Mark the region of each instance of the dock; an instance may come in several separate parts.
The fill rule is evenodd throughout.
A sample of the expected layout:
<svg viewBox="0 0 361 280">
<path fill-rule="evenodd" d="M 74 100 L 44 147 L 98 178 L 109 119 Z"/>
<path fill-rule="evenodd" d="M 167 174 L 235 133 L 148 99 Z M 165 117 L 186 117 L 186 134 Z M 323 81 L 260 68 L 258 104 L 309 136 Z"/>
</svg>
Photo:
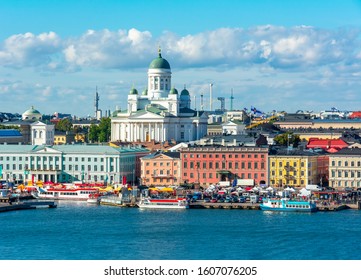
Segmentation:
<svg viewBox="0 0 361 280">
<path fill-rule="evenodd" d="M 42 201 L 34 200 L 32 201 L 30 200 L 28 201 L 12 202 L 11 204 L 8 202 L 1 201 L 0 204 L 0 212 L 4 212 L 20 210 L 25 210 L 36 209 L 40 207 L 43 208 L 45 207 L 50 208 L 56 208 L 57 206 L 56 202 L 52 200 L 46 201 Z"/>
<path fill-rule="evenodd" d="M 230 209 L 249 210 L 260 210 L 260 204 L 258 203 L 211 203 L 196 201 L 198 202 L 194 202 L 190 203 L 190 208 L 197 209 Z"/>
</svg>

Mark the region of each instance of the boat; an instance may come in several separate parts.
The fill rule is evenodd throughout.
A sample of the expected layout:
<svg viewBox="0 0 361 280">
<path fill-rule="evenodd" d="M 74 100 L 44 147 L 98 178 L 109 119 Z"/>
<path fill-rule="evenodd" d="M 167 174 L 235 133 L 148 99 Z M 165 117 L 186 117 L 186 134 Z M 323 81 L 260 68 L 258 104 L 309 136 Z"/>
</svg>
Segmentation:
<svg viewBox="0 0 361 280">
<path fill-rule="evenodd" d="M 286 199 L 263 199 L 263 200 L 260 206 L 261 210 L 268 211 L 279 211 L 300 212 L 313 212 L 317 211 L 316 203 L 315 203 L 311 201 L 302 201 Z"/>
<path fill-rule="evenodd" d="M 99 193 L 99 190 L 96 188 L 70 188 L 72 189 L 64 188 L 51 188 L 45 189 L 39 188 L 39 190 L 37 193 L 37 197 L 40 199 L 45 199 L 66 200 L 82 200 L 86 201 L 88 200 L 90 195 L 94 195 Z"/>
<path fill-rule="evenodd" d="M 89 194 L 89 196 L 87 200 L 87 203 L 92 204 L 100 204 L 100 200 L 101 200 L 99 193 L 94 193 L 96 194 Z"/>
<path fill-rule="evenodd" d="M 142 198 L 138 204 L 137 202 L 137 206 L 140 208 L 163 209 L 185 209 L 189 208 L 189 204 L 185 198 L 177 199 L 169 199 L 155 198 L 157 199 L 149 198 Z"/>
</svg>

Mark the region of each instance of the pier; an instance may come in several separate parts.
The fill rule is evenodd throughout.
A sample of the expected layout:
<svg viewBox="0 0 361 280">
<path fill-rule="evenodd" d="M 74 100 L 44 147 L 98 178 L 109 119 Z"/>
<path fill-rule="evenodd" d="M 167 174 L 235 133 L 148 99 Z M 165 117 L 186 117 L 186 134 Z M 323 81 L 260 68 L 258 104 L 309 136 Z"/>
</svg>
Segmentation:
<svg viewBox="0 0 361 280">
<path fill-rule="evenodd" d="M 260 210 L 260 204 L 258 203 L 213 203 L 197 201 L 198 202 L 194 202 L 190 203 L 190 208 L 197 209 L 230 209 L 249 210 Z"/>
<path fill-rule="evenodd" d="M 0 212 L 6 212 L 10 211 L 23 210 L 36 209 L 40 207 L 55 208 L 57 207 L 57 204 L 53 201 L 40 201 L 36 200 L 30 201 L 12 202 L 10 205 L 9 201 L 2 200 L 0 203 Z"/>
</svg>

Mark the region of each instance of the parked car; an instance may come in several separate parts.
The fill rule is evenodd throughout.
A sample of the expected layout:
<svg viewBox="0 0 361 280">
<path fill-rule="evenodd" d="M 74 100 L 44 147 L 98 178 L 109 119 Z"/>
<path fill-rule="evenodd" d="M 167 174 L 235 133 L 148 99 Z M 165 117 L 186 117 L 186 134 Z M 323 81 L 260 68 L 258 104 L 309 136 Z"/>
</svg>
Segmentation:
<svg viewBox="0 0 361 280">
<path fill-rule="evenodd" d="M 215 198 L 213 198 L 213 200 L 212 198 L 210 202 L 213 203 L 217 203 L 217 199 Z"/>
<path fill-rule="evenodd" d="M 204 202 L 207 203 L 211 202 L 211 199 L 207 197 L 205 199 L 204 197 Z"/>
<path fill-rule="evenodd" d="M 239 202 L 241 203 L 245 203 L 246 202 L 246 198 L 242 196 L 240 197 L 239 198 Z"/>
</svg>

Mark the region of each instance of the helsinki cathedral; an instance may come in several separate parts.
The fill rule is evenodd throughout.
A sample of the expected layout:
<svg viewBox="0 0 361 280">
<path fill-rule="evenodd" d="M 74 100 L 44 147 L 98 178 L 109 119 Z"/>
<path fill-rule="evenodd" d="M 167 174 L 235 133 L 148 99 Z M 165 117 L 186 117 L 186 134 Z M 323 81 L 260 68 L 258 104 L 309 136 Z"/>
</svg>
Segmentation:
<svg viewBox="0 0 361 280">
<path fill-rule="evenodd" d="M 172 75 L 170 65 L 166 59 L 162 58 L 160 49 L 157 57 L 150 63 L 148 71 L 148 87 L 140 94 L 133 86 L 128 95 L 127 110 L 118 110 L 114 112 L 111 118 L 111 141 L 138 142 L 145 142 L 152 141 L 163 142 L 169 140 L 174 140 L 178 142 L 184 142 L 198 140 L 207 134 L 207 124 L 208 116 L 202 111 L 197 111 L 190 109 L 191 101 L 189 92 L 185 87 L 180 93 L 173 87 L 171 81 Z"/>
</svg>

